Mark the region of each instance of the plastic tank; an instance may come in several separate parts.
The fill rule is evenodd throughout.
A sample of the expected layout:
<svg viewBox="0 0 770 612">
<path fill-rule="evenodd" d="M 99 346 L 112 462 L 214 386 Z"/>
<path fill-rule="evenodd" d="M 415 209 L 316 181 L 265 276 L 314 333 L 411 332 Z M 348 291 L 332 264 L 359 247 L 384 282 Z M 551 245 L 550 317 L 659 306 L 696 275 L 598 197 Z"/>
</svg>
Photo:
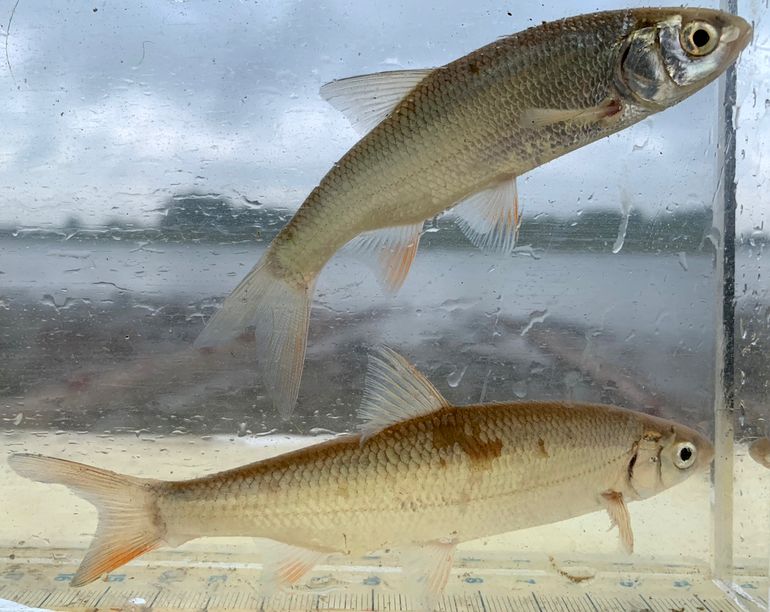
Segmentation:
<svg viewBox="0 0 770 612">
<path fill-rule="evenodd" d="M 484 44 L 542 21 L 615 6 L 609 3 L 521 6 L 453 1 L 445 4 L 276 1 L 271 3 L 7 3 L 0 8 L 5 55 L 0 62 L 0 341 L 0 419 L 4 452 L 40 452 L 141 476 L 181 478 L 232 467 L 355 428 L 369 348 L 384 342 L 408 356 L 454 404 L 531 399 L 612 403 L 679 421 L 717 439 L 714 471 L 630 507 L 637 549 L 626 557 L 604 512 L 462 545 L 441 606 L 447 610 L 735 610 L 767 607 L 770 524 L 767 460 L 761 439 L 770 435 L 770 286 L 767 281 L 770 22 L 766 2 L 741 3 L 735 11 L 753 23 L 756 35 L 733 73 L 672 109 L 530 172 L 518 181 L 524 215 L 518 247 L 511 257 L 483 253 L 466 242 L 449 215 L 429 221 L 410 275 L 397 297 L 386 297 L 359 256 L 343 249 L 324 270 L 316 290 L 305 373 L 294 419 L 287 424 L 271 409 L 255 367 L 253 341 L 225 355 L 196 352 L 191 344 L 223 296 L 234 287 L 323 174 L 358 139 L 343 117 L 321 99 L 317 88 L 333 79 L 375 71 L 440 65 Z M 260 544 L 249 538 L 205 539 L 148 554 L 81 590 L 66 586 L 96 528 L 95 509 L 61 487 L 32 483 L 15 476 L 2 459 L 0 473 L 0 610 L 19 604 L 50 609 L 410 609 L 400 590 L 397 562 L 388 554 L 322 565 L 294 589 L 265 601 L 256 587 L 261 567 Z"/>
</svg>

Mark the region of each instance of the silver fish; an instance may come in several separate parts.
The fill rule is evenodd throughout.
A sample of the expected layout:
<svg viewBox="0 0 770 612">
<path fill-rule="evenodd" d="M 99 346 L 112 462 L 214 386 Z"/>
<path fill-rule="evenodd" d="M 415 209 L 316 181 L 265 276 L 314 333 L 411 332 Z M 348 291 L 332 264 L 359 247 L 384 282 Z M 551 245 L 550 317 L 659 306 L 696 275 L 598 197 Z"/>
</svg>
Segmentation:
<svg viewBox="0 0 770 612">
<path fill-rule="evenodd" d="M 263 257 L 228 297 L 195 342 L 198 347 L 220 346 L 254 325 L 268 393 L 286 419 L 296 403 L 305 355 L 311 301 L 316 278 L 329 259 L 344 245 L 361 234 L 359 247 L 378 257 L 384 284 L 394 292 L 402 285 L 418 247 L 423 221 L 453 207 L 464 233 L 479 247 L 510 253 L 519 223 L 516 177 L 559 156 L 618 131 L 684 99 L 714 80 L 734 61 L 751 37 L 751 27 L 742 19 L 719 11 L 695 8 L 613 10 L 579 16 L 537 26 L 496 41 L 442 67 L 366 75 L 332 82 L 321 89 L 322 95 L 368 133 L 334 165 L 271 244 Z"/>
<path fill-rule="evenodd" d="M 612 406 L 529 402 L 453 407 L 424 376 L 393 350 L 382 348 L 370 361 L 360 432 L 230 470 L 186 481 L 165 481 L 136 478 L 69 461 L 26 454 L 13 454 L 8 462 L 19 474 L 43 482 L 66 485 L 99 508 L 99 520 L 95 538 L 71 584 L 80 586 L 150 550 L 208 536 L 256 536 L 276 542 L 266 551 L 263 582 L 268 589 L 293 584 L 329 554 L 360 554 L 390 548 L 400 551 L 410 590 L 429 610 L 445 586 L 456 546 L 460 542 L 565 519 L 606 508 L 627 552 L 634 547 L 627 502 L 649 498 L 706 468 L 714 455 L 711 444 L 695 431 L 673 422 Z"/>
</svg>

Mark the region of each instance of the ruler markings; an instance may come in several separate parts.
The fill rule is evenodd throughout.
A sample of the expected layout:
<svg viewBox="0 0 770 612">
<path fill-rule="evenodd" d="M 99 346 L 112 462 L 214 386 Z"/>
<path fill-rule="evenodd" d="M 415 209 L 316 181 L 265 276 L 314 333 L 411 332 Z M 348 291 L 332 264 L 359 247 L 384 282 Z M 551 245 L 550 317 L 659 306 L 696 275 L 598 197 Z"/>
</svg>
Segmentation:
<svg viewBox="0 0 770 612">
<path fill-rule="evenodd" d="M 253 593 L 219 586 L 213 594 L 198 591 L 178 592 L 168 589 L 121 589 L 119 585 L 103 585 L 103 589 L 78 591 L 31 589 L 6 584 L 0 586 L 0 597 L 32 606 L 63 610 L 75 608 L 106 608 L 126 606 L 132 600 L 151 608 L 231 610 L 260 609 L 267 611 L 288 610 L 351 610 L 404 611 L 410 609 L 402 594 L 377 588 L 355 591 L 339 591 L 320 594 L 291 592 L 274 596 L 268 600 L 255 597 Z M 741 612 L 728 598 L 715 595 L 707 597 L 697 593 L 678 595 L 674 592 L 635 593 L 630 588 L 627 596 L 598 595 L 594 593 L 564 594 L 546 589 L 545 594 L 539 590 L 520 595 L 509 595 L 479 590 L 446 594 L 440 601 L 440 609 L 447 612 L 613 612 L 637 610 L 641 607 L 656 612 L 667 612 L 681 610 L 688 612 Z"/>
<path fill-rule="evenodd" d="M 702 606 L 702 607 L 706 609 L 707 612 L 712 612 L 712 611 L 711 607 L 707 604 L 707 602 L 703 600 L 698 596 L 696 594 L 695 598 Z"/>
<path fill-rule="evenodd" d="M 108 586 L 102 594 L 98 596 L 96 600 L 93 605 L 94 607 L 98 607 L 101 601 L 110 591 L 111 587 Z"/>
<path fill-rule="evenodd" d="M 535 593 L 532 593 L 532 598 L 534 601 L 538 611 L 540 612 L 544 612 L 541 606 Z"/>
<path fill-rule="evenodd" d="M 581 612 L 586 609 L 581 599 L 576 598 L 569 601 L 565 596 L 561 596 L 560 600 L 564 608 L 570 612 Z"/>
<path fill-rule="evenodd" d="M 654 611 L 655 609 L 651 603 L 643 596 L 645 595 L 640 594 L 639 597 L 648 609 Z"/>
<path fill-rule="evenodd" d="M 485 602 L 485 599 L 480 589 L 477 593 L 478 598 L 481 608 L 482 612 L 489 612 L 487 606 Z"/>
<path fill-rule="evenodd" d="M 484 598 L 491 612 L 502 612 L 499 604 L 499 597 L 492 595 L 488 595 Z"/>
<path fill-rule="evenodd" d="M 599 610 L 597 607 L 590 594 L 586 593 L 585 596 L 587 600 L 590 604 L 594 611 L 595 612 L 599 612 Z"/>
</svg>

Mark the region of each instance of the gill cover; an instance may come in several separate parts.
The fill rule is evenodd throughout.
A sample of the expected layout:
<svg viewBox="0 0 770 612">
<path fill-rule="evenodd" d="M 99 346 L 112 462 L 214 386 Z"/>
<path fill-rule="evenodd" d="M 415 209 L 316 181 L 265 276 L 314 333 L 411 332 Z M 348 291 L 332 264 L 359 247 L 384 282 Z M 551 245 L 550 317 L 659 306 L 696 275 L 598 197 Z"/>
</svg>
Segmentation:
<svg viewBox="0 0 770 612">
<path fill-rule="evenodd" d="M 664 488 L 661 481 L 661 450 L 670 443 L 676 435 L 672 432 L 666 438 L 658 431 L 649 430 L 644 433 L 641 439 L 637 442 L 636 451 L 630 462 L 628 471 L 629 483 L 641 500 L 653 496 Z"/>
<path fill-rule="evenodd" d="M 621 58 L 616 77 L 616 85 L 631 95 L 639 105 L 653 111 L 662 110 L 687 97 L 716 78 L 737 55 L 745 41 L 737 41 L 745 35 L 737 25 L 721 22 L 712 16 L 689 16 L 686 20 L 679 14 L 652 25 L 638 29 L 630 34 L 621 48 Z"/>
<path fill-rule="evenodd" d="M 652 422 L 635 445 L 628 467 L 628 486 L 641 499 L 648 498 L 685 480 L 694 472 L 704 468 L 713 458 L 713 447 L 703 436 L 688 428 L 679 425 L 656 427 L 660 423 Z"/>
</svg>

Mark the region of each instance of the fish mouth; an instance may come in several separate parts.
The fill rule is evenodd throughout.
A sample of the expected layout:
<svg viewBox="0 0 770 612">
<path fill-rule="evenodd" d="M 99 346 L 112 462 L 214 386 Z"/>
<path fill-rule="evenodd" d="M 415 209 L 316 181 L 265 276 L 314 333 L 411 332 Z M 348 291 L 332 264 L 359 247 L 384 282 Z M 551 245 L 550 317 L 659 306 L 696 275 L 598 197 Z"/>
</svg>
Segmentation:
<svg viewBox="0 0 770 612">
<path fill-rule="evenodd" d="M 731 15 L 730 20 L 722 29 L 721 41 L 732 46 L 729 55 L 732 61 L 747 47 L 752 40 L 753 36 L 753 28 L 747 21 L 738 16 Z"/>
<path fill-rule="evenodd" d="M 737 45 L 741 51 L 750 44 L 753 39 L 753 28 L 749 24 L 744 21 L 745 27 L 739 37 Z"/>
<path fill-rule="evenodd" d="M 715 454 L 715 450 L 713 446 L 709 441 L 703 438 L 699 442 L 700 447 L 699 450 L 699 463 L 702 468 L 708 467 L 714 458 Z"/>
</svg>

